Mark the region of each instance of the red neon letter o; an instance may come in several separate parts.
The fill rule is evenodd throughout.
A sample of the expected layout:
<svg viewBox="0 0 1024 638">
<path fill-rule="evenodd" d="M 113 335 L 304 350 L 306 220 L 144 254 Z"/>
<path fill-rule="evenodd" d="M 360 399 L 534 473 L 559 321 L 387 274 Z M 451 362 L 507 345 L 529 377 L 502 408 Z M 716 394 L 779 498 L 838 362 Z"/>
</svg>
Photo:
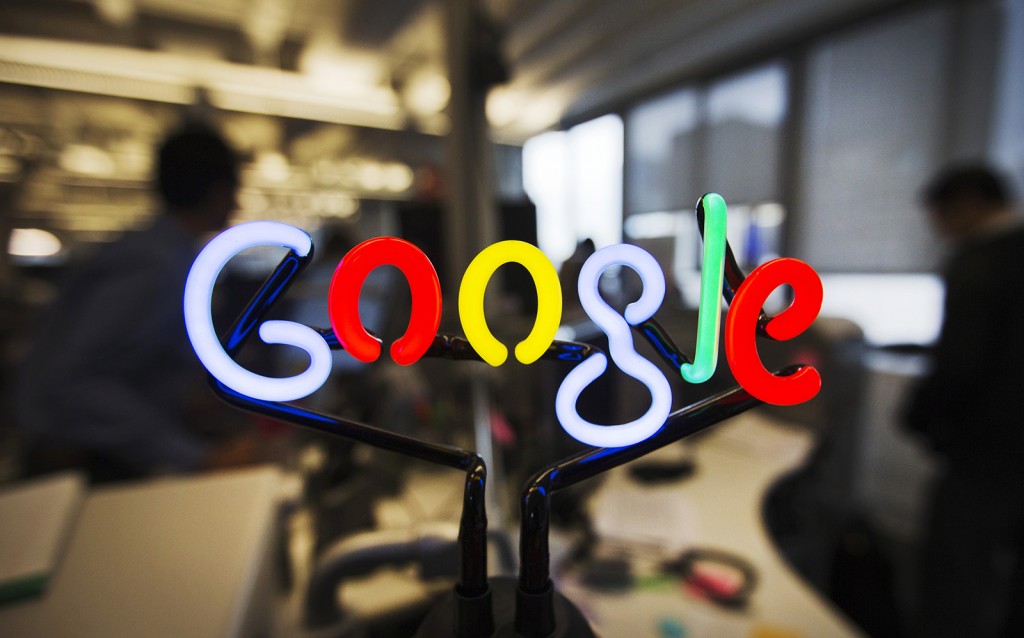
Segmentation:
<svg viewBox="0 0 1024 638">
<path fill-rule="evenodd" d="M 782 377 L 774 375 L 765 369 L 757 352 L 756 329 L 759 312 L 769 295 L 781 285 L 790 284 L 794 291 L 794 300 L 791 306 L 769 321 L 765 328 L 771 337 L 778 340 L 790 340 L 805 331 L 816 318 L 822 305 L 823 293 L 821 280 L 811 266 L 802 261 L 790 258 L 780 258 L 768 262 L 755 269 L 743 282 L 736 292 L 727 316 L 725 340 L 727 359 L 734 376 L 743 388 L 756 398 L 770 404 L 781 405 L 795 405 L 809 400 L 818 394 L 821 386 L 821 376 L 815 368 L 808 366 L 790 376 Z"/>
<path fill-rule="evenodd" d="M 440 322 L 442 305 L 439 280 L 431 261 L 420 249 L 410 242 L 395 237 L 378 237 L 363 242 L 354 247 L 342 258 L 331 280 L 328 302 L 331 325 L 342 346 L 359 361 L 372 362 L 380 356 L 381 342 L 369 334 L 361 322 L 358 310 L 358 300 L 363 283 L 371 271 L 382 265 L 395 265 L 408 280 L 412 298 L 412 305 L 409 325 L 404 335 L 393 343 L 390 350 L 392 358 L 401 365 L 410 365 L 422 357 L 432 344 Z"/>
</svg>

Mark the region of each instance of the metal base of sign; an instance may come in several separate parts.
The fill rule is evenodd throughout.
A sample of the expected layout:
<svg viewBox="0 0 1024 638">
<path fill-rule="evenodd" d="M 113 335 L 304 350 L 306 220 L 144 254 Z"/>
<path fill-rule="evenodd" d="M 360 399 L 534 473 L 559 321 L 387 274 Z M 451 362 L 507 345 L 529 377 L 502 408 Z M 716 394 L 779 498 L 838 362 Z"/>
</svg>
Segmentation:
<svg viewBox="0 0 1024 638">
<path fill-rule="evenodd" d="M 490 579 L 490 587 L 485 595 L 470 599 L 460 596 L 456 591 L 446 595 L 427 616 L 415 636 L 420 638 L 594 638 L 595 634 L 586 620 L 574 604 L 551 587 L 544 594 L 528 595 L 519 590 L 516 579 L 509 577 L 498 577 Z"/>
</svg>

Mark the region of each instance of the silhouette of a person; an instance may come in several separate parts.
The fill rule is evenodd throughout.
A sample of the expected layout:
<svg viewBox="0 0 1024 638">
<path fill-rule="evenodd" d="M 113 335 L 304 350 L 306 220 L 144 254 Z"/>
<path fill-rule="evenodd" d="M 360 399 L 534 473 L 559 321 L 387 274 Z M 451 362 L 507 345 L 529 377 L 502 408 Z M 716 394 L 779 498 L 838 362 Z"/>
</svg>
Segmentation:
<svg viewBox="0 0 1024 638">
<path fill-rule="evenodd" d="M 1024 636 L 1024 385 L 1024 227 L 1015 213 L 1008 185 L 993 171 L 984 165 L 961 165 L 944 170 L 924 190 L 923 203 L 935 228 L 955 249 L 944 271 L 946 293 L 943 326 L 933 357 L 933 368 L 912 396 L 906 415 L 907 427 L 921 435 L 945 463 L 934 489 L 923 552 L 920 631 L 922 636 Z"/>
<path fill-rule="evenodd" d="M 157 471 L 185 471 L 249 460 L 255 448 L 248 437 L 215 446 L 186 428 L 188 395 L 204 377 L 187 339 L 181 303 L 186 278 L 202 237 L 223 227 L 236 205 L 238 158 L 225 141 L 212 130 L 194 123 L 168 136 L 159 150 L 156 182 L 163 207 L 149 228 L 129 234 L 100 250 L 92 259 L 71 273 L 19 373 L 16 401 L 19 422 L 44 449 L 71 450 L 76 463 L 85 466 L 96 481 L 129 478 Z"/>
</svg>

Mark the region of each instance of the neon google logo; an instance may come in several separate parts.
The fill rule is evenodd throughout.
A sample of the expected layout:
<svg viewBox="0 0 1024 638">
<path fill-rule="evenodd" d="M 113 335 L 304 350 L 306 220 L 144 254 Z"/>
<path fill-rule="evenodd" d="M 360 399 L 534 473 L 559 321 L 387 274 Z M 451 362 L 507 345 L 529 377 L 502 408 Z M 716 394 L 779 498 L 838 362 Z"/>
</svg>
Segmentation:
<svg viewBox="0 0 1024 638">
<path fill-rule="evenodd" d="M 565 377 L 556 394 L 556 416 L 567 433 L 588 445 L 618 448 L 640 442 L 657 432 L 671 411 L 672 391 L 666 376 L 650 361 L 636 352 L 631 329 L 654 316 L 665 298 L 665 275 L 652 255 L 635 245 L 619 244 L 598 250 L 583 264 L 578 281 L 579 298 L 589 318 L 608 336 L 610 358 L 622 371 L 645 384 L 652 398 L 646 413 L 631 423 L 599 426 L 580 417 L 575 406 L 582 391 L 607 370 L 607 357 L 600 352 L 586 358 Z M 198 255 L 188 276 L 184 296 L 184 315 L 188 335 L 201 362 L 216 379 L 235 391 L 261 401 L 291 401 L 310 395 L 323 385 L 331 372 L 330 346 L 315 329 L 290 321 L 264 321 L 258 331 L 264 343 L 290 345 L 304 350 L 311 359 L 306 371 L 283 379 L 261 376 L 238 365 L 226 352 L 214 329 L 211 314 L 212 291 L 218 274 L 232 257 L 250 246 L 284 246 L 303 258 L 312 252 L 312 240 L 303 230 L 280 222 L 258 221 L 234 226 L 214 238 Z M 728 362 L 735 379 L 755 398 L 776 405 L 794 405 L 811 399 L 820 391 L 821 377 L 812 366 L 784 378 L 766 371 L 755 348 L 759 320 L 767 334 L 777 340 L 791 339 L 805 331 L 819 314 L 823 289 L 817 273 L 806 262 L 782 257 L 757 267 L 734 292 L 729 308 L 724 335 Z M 341 259 L 331 281 L 328 302 L 332 328 L 341 346 L 363 363 L 380 357 L 382 344 L 360 324 L 358 299 L 363 282 L 372 270 L 385 264 L 397 267 L 407 279 L 413 296 L 410 320 L 406 333 L 389 348 L 392 359 L 403 366 L 415 363 L 430 348 L 441 320 L 442 298 L 437 272 L 425 254 L 416 245 L 396 237 L 375 237 L 356 246 Z M 510 240 L 493 244 L 479 253 L 466 269 L 459 290 L 458 307 L 462 326 L 472 348 L 492 367 L 505 363 L 509 350 L 492 335 L 485 320 L 483 299 L 488 280 L 501 265 L 514 262 L 523 265 L 531 275 L 538 293 L 538 311 L 530 334 L 514 348 L 515 358 L 528 365 L 540 358 L 552 343 L 561 319 L 562 299 L 557 274 L 551 262 L 532 244 Z M 704 196 L 704 247 L 695 362 L 681 364 L 679 374 L 691 384 L 709 380 L 717 366 L 726 248 L 726 204 L 714 193 Z M 644 285 L 640 297 L 619 314 L 599 295 L 598 282 L 605 269 L 621 265 L 637 271 Z M 761 309 L 766 299 L 779 286 L 788 284 L 794 289 L 793 305 L 766 322 Z"/>
</svg>

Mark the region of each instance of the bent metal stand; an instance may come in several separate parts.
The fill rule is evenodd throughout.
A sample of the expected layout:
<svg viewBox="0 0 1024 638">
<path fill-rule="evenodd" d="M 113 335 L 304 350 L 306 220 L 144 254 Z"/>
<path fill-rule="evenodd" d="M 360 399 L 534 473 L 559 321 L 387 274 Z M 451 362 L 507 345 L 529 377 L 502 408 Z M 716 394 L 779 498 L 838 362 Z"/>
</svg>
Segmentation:
<svg viewBox="0 0 1024 638">
<path fill-rule="evenodd" d="M 428 614 L 416 635 L 420 638 L 593 638 L 593 632 L 577 608 L 555 590 L 550 578 L 548 541 L 550 505 L 552 493 L 634 460 L 763 403 L 738 386 L 670 414 L 664 425 L 652 437 L 628 447 L 592 449 L 567 458 L 537 472 L 525 485 L 521 497 L 520 571 L 518 579 L 504 578 L 487 579 L 487 524 L 485 504 L 486 465 L 476 452 L 426 441 L 306 409 L 293 404 L 255 399 L 228 388 L 212 376 L 208 377 L 215 394 L 234 407 L 465 472 L 463 506 L 458 535 L 459 563 L 457 585 Z M 303 257 L 290 250 L 253 296 L 221 341 L 230 357 L 236 355 L 269 311 L 313 258 L 313 251 Z M 690 360 L 654 319 L 634 327 L 675 370 Z M 460 361 L 482 361 L 466 339 L 455 335 L 437 334 L 425 356 Z M 592 345 L 555 340 L 541 359 L 580 362 L 601 350 Z M 727 244 L 723 295 L 729 303 L 744 276 Z M 333 350 L 343 348 L 332 330 L 315 328 Z M 768 336 L 764 328 L 770 318 L 762 312 L 758 324 L 758 334 Z M 805 366 L 796 365 L 777 372 L 784 377 L 795 373 Z M 696 208 L 699 222 L 703 216 L 703 199 Z"/>
</svg>

